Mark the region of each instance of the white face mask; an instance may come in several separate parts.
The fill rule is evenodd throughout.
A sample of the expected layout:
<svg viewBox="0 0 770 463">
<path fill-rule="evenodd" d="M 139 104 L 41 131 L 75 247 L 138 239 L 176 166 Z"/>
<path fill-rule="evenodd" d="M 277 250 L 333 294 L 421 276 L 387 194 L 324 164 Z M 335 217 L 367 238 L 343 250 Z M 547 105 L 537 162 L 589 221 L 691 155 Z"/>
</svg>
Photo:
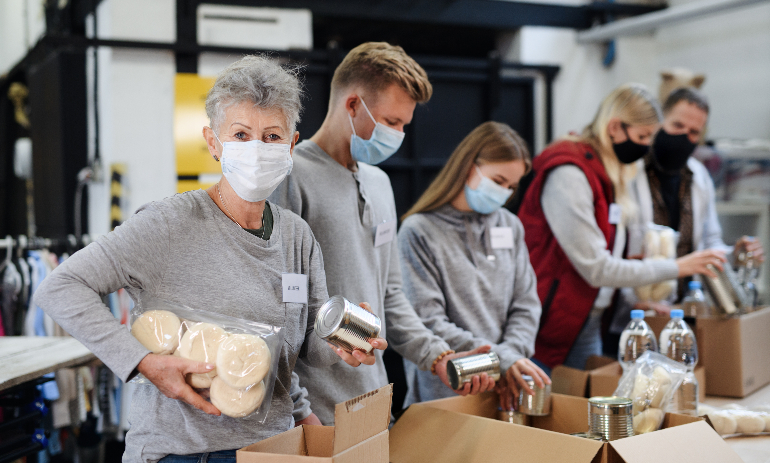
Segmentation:
<svg viewBox="0 0 770 463">
<path fill-rule="evenodd" d="M 257 140 L 245 142 L 230 142 L 222 143 L 214 132 L 217 141 L 224 147 L 220 159 L 223 174 L 238 196 L 247 202 L 258 202 L 266 199 L 278 186 L 291 171 L 293 164 L 290 152 L 291 144 L 267 143 Z"/>
</svg>

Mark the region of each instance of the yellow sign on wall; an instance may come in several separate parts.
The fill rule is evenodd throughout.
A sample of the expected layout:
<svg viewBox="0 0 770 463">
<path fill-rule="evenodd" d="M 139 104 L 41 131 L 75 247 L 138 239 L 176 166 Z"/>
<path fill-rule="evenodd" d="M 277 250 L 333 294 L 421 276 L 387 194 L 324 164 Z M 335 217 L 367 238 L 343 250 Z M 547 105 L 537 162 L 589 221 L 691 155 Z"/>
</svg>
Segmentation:
<svg viewBox="0 0 770 463">
<path fill-rule="evenodd" d="M 189 178 L 178 180 L 177 192 L 183 192 L 201 188 L 207 188 L 215 183 L 221 175 L 221 168 L 219 163 L 213 159 L 209 152 L 202 134 L 203 127 L 209 124 L 205 109 L 205 101 L 208 92 L 214 84 L 215 78 L 211 77 L 201 77 L 196 74 L 189 74 L 181 73 L 176 75 L 175 88 L 174 136 L 176 152 L 177 175 Z"/>
</svg>

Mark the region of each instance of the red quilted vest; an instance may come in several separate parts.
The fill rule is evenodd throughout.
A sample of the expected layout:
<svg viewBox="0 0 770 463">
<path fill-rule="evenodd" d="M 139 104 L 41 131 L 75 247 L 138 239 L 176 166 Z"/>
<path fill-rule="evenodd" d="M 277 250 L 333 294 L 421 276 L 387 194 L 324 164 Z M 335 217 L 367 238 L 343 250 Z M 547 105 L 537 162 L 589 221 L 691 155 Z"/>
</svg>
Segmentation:
<svg viewBox="0 0 770 463">
<path fill-rule="evenodd" d="M 524 196 L 518 215 L 524 226 L 526 243 L 537 278 L 538 294 L 543 305 L 539 331 L 536 340 L 534 357 L 550 367 L 562 364 L 585 322 L 600 289 L 591 286 L 577 273 L 551 231 L 541 207 L 541 194 L 544 183 L 551 170 L 561 165 L 570 164 L 577 166 L 584 172 L 592 189 L 596 221 L 605 237 L 610 252 L 614 243 L 615 225 L 609 224 L 609 206 L 614 200 L 613 186 L 600 159 L 590 145 L 571 141 L 561 141 L 548 146 L 533 162 L 534 177 Z"/>
</svg>

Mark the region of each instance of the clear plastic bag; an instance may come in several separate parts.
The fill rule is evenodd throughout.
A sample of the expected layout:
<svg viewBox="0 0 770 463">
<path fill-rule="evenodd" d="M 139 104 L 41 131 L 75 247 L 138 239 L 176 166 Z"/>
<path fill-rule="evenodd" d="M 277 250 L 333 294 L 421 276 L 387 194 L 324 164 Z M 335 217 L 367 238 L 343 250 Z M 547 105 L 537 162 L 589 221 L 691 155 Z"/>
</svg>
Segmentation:
<svg viewBox="0 0 770 463">
<path fill-rule="evenodd" d="M 642 248 L 644 258 L 656 260 L 676 259 L 677 256 L 676 251 L 679 239 L 679 233 L 666 226 L 662 226 L 652 223 L 648 223 L 642 227 L 644 239 Z M 677 290 L 677 280 L 674 279 L 642 286 L 634 288 L 637 298 L 643 302 L 658 302 L 666 300 Z"/>
<path fill-rule="evenodd" d="M 633 404 L 632 412 L 633 416 L 634 434 L 642 434 L 660 429 L 665 414 L 665 409 L 676 391 L 681 384 L 686 372 L 686 367 L 656 352 L 648 351 L 637 359 L 633 366 L 623 374 L 614 395 L 631 399 Z"/>
<path fill-rule="evenodd" d="M 216 368 L 208 373 L 187 375 L 186 381 L 196 390 L 208 390 L 203 393 L 224 415 L 264 422 L 269 411 L 283 339 L 282 328 L 197 309 L 153 297 L 144 297 L 130 312 L 131 333 L 151 352 L 162 355 L 172 355 L 196 361 L 216 364 Z M 142 384 L 151 384 L 145 377 L 139 375 L 130 381 Z"/>
<path fill-rule="evenodd" d="M 717 433 L 725 437 L 736 437 L 750 435 L 761 435 L 770 434 L 770 404 L 753 406 L 751 410 L 736 404 L 727 405 L 723 407 L 714 407 L 699 403 L 698 408 L 699 415 L 708 417 Z"/>
</svg>

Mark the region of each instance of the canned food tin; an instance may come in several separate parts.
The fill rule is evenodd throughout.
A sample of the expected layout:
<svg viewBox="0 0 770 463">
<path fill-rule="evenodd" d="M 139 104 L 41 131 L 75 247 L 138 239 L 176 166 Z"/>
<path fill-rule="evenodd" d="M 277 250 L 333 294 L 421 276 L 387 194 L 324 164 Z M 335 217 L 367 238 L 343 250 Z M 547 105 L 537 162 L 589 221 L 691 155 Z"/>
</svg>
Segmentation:
<svg viewBox="0 0 770 463">
<path fill-rule="evenodd" d="M 381 321 L 376 315 L 352 303 L 343 297 L 336 295 L 323 304 L 318 312 L 315 323 L 315 331 L 320 337 L 328 342 L 349 352 L 358 349 L 368 353 L 373 349 L 368 340 L 378 337 L 381 330 Z"/>
<path fill-rule="evenodd" d="M 498 408 L 497 415 L 497 419 L 508 423 L 529 426 L 529 417 L 517 411 L 513 410 L 503 410 L 502 408 Z"/>
<path fill-rule="evenodd" d="M 603 441 L 603 440 L 602 436 L 588 432 L 582 432 L 578 433 L 575 433 L 571 434 L 572 436 L 590 439 L 590 440 Z"/>
<path fill-rule="evenodd" d="M 471 381 L 473 376 L 482 374 L 486 372 L 491 379 L 498 380 L 500 377 L 500 362 L 498 356 L 493 351 L 486 354 L 482 354 L 458 358 L 448 361 L 447 366 L 447 376 L 453 389 L 460 389 L 464 383 Z"/>
<path fill-rule="evenodd" d="M 551 389 L 551 385 L 545 383 L 543 388 L 538 388 L 533 378 L 529 375 L 521 375 L 529 386 L 534 391 L 534 395 L 530 395 L 523 389 L 520 390 L 518 408 L 521 413 L 532 416 L 544 416 L 550 414 Z"/>
<path fill-rule="evenodd" d="M 632 407 L 632 402 L 629 398 L 614 397 L 594 397 L 589 399 L 588 404 L 589 414 L 588 418 L 589 432 L 601 436 L 603 440 L 608 441 L 634 436 L 633 426 Z"/>
</svg>

